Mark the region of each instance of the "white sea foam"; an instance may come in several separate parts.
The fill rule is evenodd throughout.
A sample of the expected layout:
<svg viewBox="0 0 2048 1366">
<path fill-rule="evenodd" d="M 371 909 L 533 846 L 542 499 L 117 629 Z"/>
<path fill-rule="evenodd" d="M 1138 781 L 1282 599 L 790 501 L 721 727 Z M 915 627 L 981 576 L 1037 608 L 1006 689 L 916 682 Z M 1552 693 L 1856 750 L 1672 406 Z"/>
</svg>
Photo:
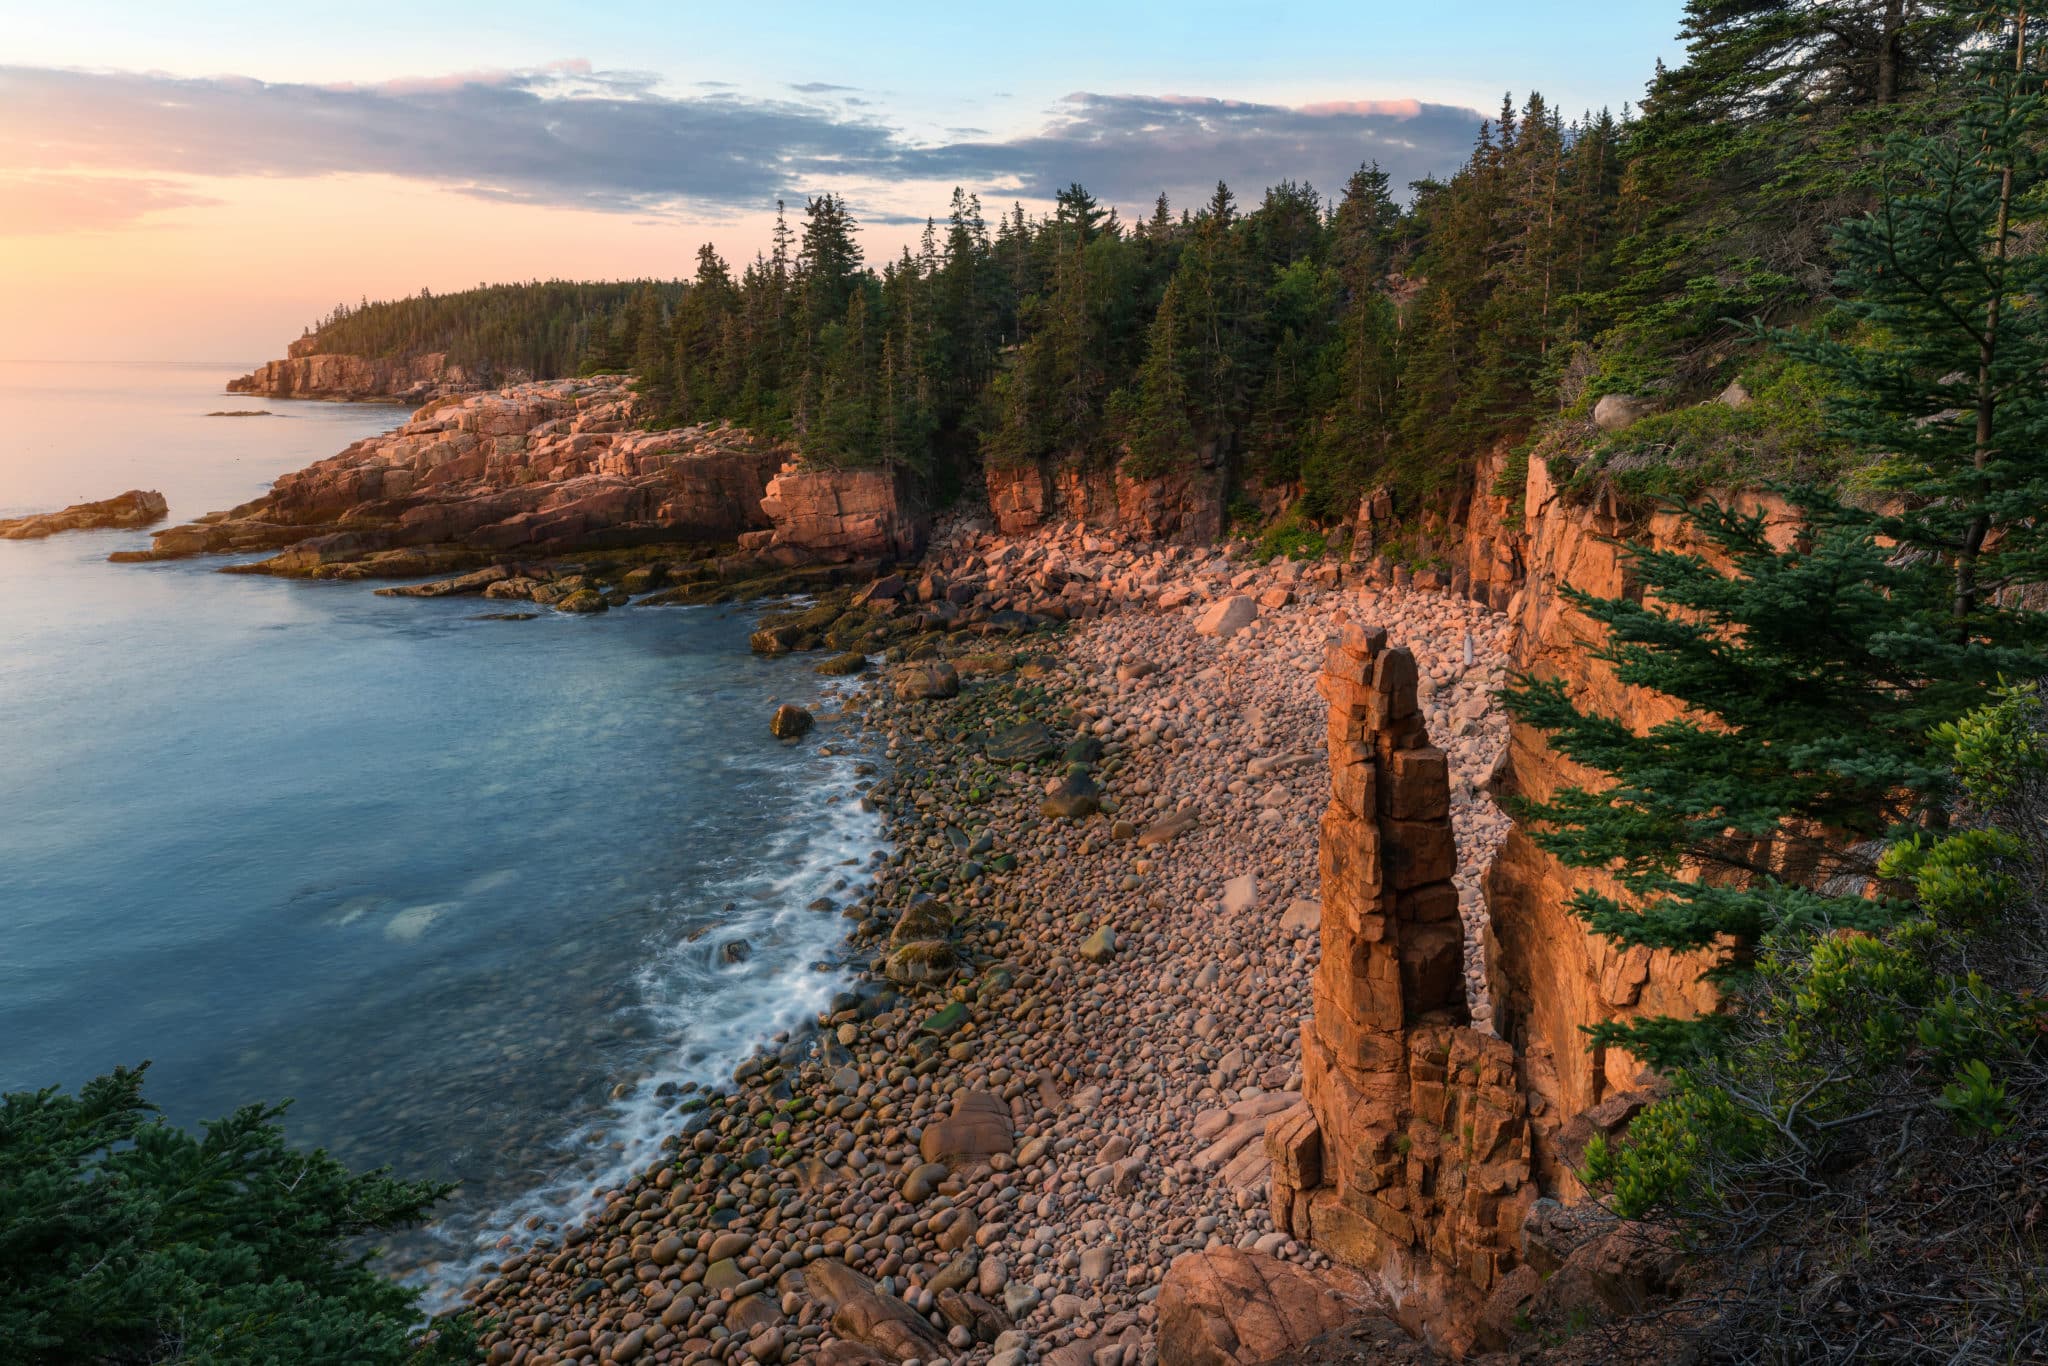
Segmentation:
<svg viewBox="0 0 2048 1366">
<path fill-rule="evenodd" d="M 431 1309 L 447 1308 L 483 1273 L 481 1265 L 538 1235 L 574 1225 L 600 1207 L 606 1193 L 659 1160 L 664 1139 L 682 1129 L 680 1085 L 716 1086 L 756 1048 L 816 1017 L 851 980 L 848 969 L 830 963 L 843 943 L 849 923 L 834 910 L 809 909 L 822 897 L 841 907 L 864 890 L 883 842 L 883 817 L 848 799 L 859 754 L 834 744 L 835 755 L 816 758 L 811 789 L 819 798 L 809 813 L 767 838 L 740 875 L 687 892 L 692 904 L 722 906 L 708 932 L 653 945 L 634 983 L 637 1000 L 623 1012 L 652 1024 L 662 1050 L 633 1081 L 633 1090 L 561 1137 L 558 1164 L 522 1194 L 477 1219 L 450 1219 L 429 1231 L 450 1247 L 448 1256 L 421 1276 Z M 820 700 L 834 702 L 858 685 L 858 680 L 836 680 Z M 750 948 L 743 962 L 724 963 L 723 949 L 737 939 Z"/>
</svg>

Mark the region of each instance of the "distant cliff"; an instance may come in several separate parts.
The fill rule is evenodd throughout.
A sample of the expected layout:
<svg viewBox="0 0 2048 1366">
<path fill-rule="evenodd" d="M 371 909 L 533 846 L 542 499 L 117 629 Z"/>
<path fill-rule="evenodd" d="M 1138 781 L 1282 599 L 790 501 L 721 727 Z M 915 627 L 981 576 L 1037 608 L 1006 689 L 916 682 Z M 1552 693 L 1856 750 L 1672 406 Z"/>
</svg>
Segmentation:
<svg viewBox="0 0 2048 1366">
<path fill-rule="evenodd" d="M 274 397 L 421 403 L 448 395 L 566 377 L 582 371 L 616 372 L 627 365 L 649 309 L 666 316 L 680 301 L 684 287 L 673 281 L 568 282 L 534 281 L 439 294 L 423 291 L 414 296 L 338 307 L 289 346 L 286 356 L 228 384 L 229 391 Z"/>
<path fill-rule="evenodd" d="M 281 398 L 398 402 L 416 404 L 485 387 L 466 367 L 451 363 L 445 351 L 394 357 L 379 357 L 322 352 L 316 335 L 292 343 L 285 359 L 270 361 L 248 374 L 229 381 L 227 391 Z"/>
</svg>

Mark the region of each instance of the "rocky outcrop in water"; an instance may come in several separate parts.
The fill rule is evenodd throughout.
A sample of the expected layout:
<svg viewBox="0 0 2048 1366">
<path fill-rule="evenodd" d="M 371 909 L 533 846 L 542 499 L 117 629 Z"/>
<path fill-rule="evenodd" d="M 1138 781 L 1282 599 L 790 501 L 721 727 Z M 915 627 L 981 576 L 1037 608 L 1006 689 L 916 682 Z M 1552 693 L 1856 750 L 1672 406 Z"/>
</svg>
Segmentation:
<svg viewBox="0 0 2048 1366">
<path fill-rule="evenodd" d="M 73 505 L 56 512 L 0 521 L 0 539 L 24 540 L 41 538 L 66 531 L 108 529 L 137 529 L 152 524 L 167 515 L 167 501 L 161 493 L 153 490 L 131 490 L 109 499 Z"/>
<path fill-rule="evenodd" d="M 622 376 L 530 384 L 430 403 L 400 427 L 277 480 L 269 493 L 243 506 L 156 534 L 153 548 L 114 559 L 160 559 L 207 553 L 277 552 L 253 570 L 294 576 L 413 576 L 512 556 L 535 557 L 589 548 L 655 542 L 718 542 L 770 524 L 760 505 L 766 486 L 788 453 L 779 445 L 723 425 L 645 432 L 641 402 Z"/>
<path fill-rule="evenodd" d="M 285 359 L 269 361 L 249 374 L 227 381 L 226 392 L 254 394 L 274 398 L 388 402 L 418 404 L 483 388 L 482 380 L 438 352 L 396 357 L 373 357 L 316 351 L 317 340 L 308 336 L 292 343 Z"/>
</svg>

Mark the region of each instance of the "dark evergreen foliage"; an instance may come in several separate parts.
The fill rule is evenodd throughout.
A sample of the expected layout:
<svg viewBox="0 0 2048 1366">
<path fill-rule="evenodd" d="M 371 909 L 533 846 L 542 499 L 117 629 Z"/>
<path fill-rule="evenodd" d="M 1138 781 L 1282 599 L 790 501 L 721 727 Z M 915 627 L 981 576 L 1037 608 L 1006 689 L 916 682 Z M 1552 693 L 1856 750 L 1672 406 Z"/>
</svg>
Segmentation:
<svg viewBox="0 0 2048 1366">
<path fill-rule="evenodd" d="M 619 372 L 652 356 L 646 345 L 650 328 L 658 335 L 682 292 L 680 284 L 661 282 L 582 283 L 565 281 L 539 281 L 521 284 L 493 285 L 438 296 L 424 289 L 416 296 L 384 302 L 341 305 L 308 332 L 320 351 L 376 357 L 397 357 L 439 352 L 490 383 L 518 377 L 545 379 L 571 374 L 587 363 Z"/>
<path fill-rule="evenodd" d="M 1796 533 L 1774 545 L 1763 519 L 1708 505 L 1689 510 L 1707 554 L 1630 551 L 1631 591 L 1617 598 L 1573 597 L 1608 633 L 1601 653 L 1623 681 L 1667 695 L 1683 711 L 1642 734 L 1537 679 L 1521 679 L 1509 706 L 1604 781 L 1522 806 L 1538 843 L 1569 866 L 1608 874 L 1616 891 L 1580 893 L 1573 908 L 1616 945 L 1707 951 L 1719 960 L 1725 1008 L 1707 1022 L 1652 1017 L 1589 1031 L 1666 1071 L 1666 1089 L 1615 1144 L 1591 1142 L 1582 1178 L 1621 1216 L 1659 1224 L 1689 1256 L 1682 1292 L 1661 1313 L 1700 1359 L 1728 1361 L 2019 1361 L 2048 1351 L 2038 1193 L 2048 1174 L 2048 917 L 2048 728 L 2037 681 L 2048 671 L 2048 618 L 2015 604 L 2047 580 L 2037 525 L 2048 502 L 2041 410 L 2041 84 L 2048 53 L 2018 6 L 1985 6 L 1988 33 L 1942 120 L 1890 138 L 1872 175 L 1879 201 L 1839 229 L 1829 247 L 1843 301 L 1836 327 L 1775 337 L 1826 377 L 1832 437 L 1863 452 L 1885 510 L 1867 512 L 1813 488 L 1796 492 Z M 1695 6 L 1797 19 L 1806 6 Z"/>
<path fill-rule="evenodd" d="M 354 1173 L 323 1152 L 293 1149 L 279 1126 L 284 1106 L 250 1105 L 194 1134 L 164 1123 L 141 1094 L 146 1066 L 98 1078 L 72 1096 L 55 1088 L 0 1097 L 0 1359 L 29 1366 L 51 1363 L 424 1363 L 470 1361 L 475 1337 L 466 1321 L 450 1320 L 422 1341 L 418 1293 L 381 1276 L 360 1243 L 371 1235 L 416 1223 L 450 1187 L 395 1179 L 384 1172 Z"/>
<path fill-rule="evenodd" d="M 324 348 L 380 355 L 439 349 L 490 378 L 632 369 L 666 421 L 728 420 L 796 440 L 814 459 L 904 465 L 950 489 L 983 463 L 1131 461 L 1139 472 L 1222 465 L 1235 480 L 1300 485 L 1308 517 L 1348 516 L 1362 491 L 1385 484 L 1404 509 L 1468 475 L 1472 456 L 1605 392 L 1661 393 L 1675 403 L 1710 392 L 1757 353 L 1749 325 L 1818 317 L 1835 299 L 1835 273 L 1859 248 L 1832 226 L 1878 202 L 1886 137 L 1954 125 L 1956 75 L 1996 37 L 1982 7 L 1953 0 L 1690 0 L 1685 12 L 1686 61 L 1652 80 L 1639 117 L 1602 111 L 1569 119 L 1540 95 L 1504 102 L 1456 173 L 1408 186 L 1408 206 L 1376 166 L 1361 166 L 1333 200 L 1292 181 L 1271 186 L 1255 204 L 1220 184 L 1203 205 L 1176 213 L 1162 194 L 1148 217 L 1128 224 L 1075 183 L 1038 219 L 1017 206 L 990 224 L 976 197 L 956 189 L 947 213 L 895 261 L 866 263 L 851 208 L 833 193 L 807 199 L 797 219 L 778 211 L 771 251 L 735 271 L 705 246 L 690 283 L 528 284 L 338 310 L 318 331 Z M 2018 348 L 1991 383 L 2008 389 L 2027 364 Z"/>
</svg>

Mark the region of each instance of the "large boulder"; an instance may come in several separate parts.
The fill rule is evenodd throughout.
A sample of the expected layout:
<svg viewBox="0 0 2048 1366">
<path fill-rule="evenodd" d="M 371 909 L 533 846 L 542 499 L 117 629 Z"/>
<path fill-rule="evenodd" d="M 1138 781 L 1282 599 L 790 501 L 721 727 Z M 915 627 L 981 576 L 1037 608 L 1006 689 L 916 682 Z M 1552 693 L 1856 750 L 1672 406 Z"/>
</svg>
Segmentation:
<svg viewBox="0 0 2048 1366">
<path fill-rule="evenodd" d="M 934 981 L 951 973 L 957 965 L 958 955 L 950 942 L 941 938 L 906 942 L 894 947 L 885 960 L 884 973 L 889 980 L 902 984 L 911 985 Z"/>
<path fill-rule="evenodd" d="M 1052 792 L 1046 795 L 1041 804 L 1042 815 L 1058 819 L 1080 820 L 1100 810 L 1100 788 L 1084 768 L 1077 766 Z"/>
<path fill-rule="evenodd" d="M 1179 1366 L 1253 1366 L 1280 1358 L 1343 1324 L 1353 1314 L 1349 1305 L 1329 1286 L 1301 1268 L 1266 1255 L 1230 1246 L 1183 1254 L 1172 1263 L 1157 1299 L 1159 1360 Z"/>
<path fill-rule="evenodd" d="M 905 909 L 892 930 L 891 943 L 896 946 L 912 942 L 945 939 L 951 934 L 955 918 L 952 909 L 945 903 L 933 898 L 925 898 L 914 902 Z"/>
<path fill-rule="evenodd" d="M 1647 399 L 1621 394 L 1608 394 L 1599 399 L 1593 411 L 1594 424 L 1602 431 L 1617 432 L 1624 430 L 1655 411 L 1654 403 Z"/>
<path fill-rule="evenodd" d="M 1258 606 L 1249 596 L 1232 595 L 1216 601 L 1198 617 L 1195 629 L 1200 634 L 1227 640 L 1257 619 L 1259 612 Z"/>
<path fill-rule="evenodd" d="M 896 1361 L 947 1359 L 950 1355 L 945 1340 L 922 1316 L 900 1299 L 881 1290 L 871 1279 L 841 1262 L 821 1258 L 808 1264 L 802 1271 L 803 1289 L 827 1311 L 834 1333 Z"/>
<path fill-rule="evenodd" d="M 812 729 L 815 720 L 808 710 L 798 705 L 786 703 L 777 707 L 770 721 L 770 730 L 772 735 L 779 739 L 798 739 Z"/>
<path fill-rule="evenodd" d="M 1014 1126 L 1009 1106 L 998 1096 L 983 1090 L 960 1093 L 949 1116 L 924 1129 L 920 1142 L 920 1152 L 926 1162 L 941 1163 L 953 1168 L 987 1162 L 991 1157 L 1012 1153 L 1014 1146 Z"/>
<path fill-rule="evenodd" d="M 990 759 L 1000 763 L 1022 763 L 1049 757 L 1060 751 L 1059 743 L 1045 723 L 1034 721 L 1007 728 L 991 736 L 984 747 Z"/>
<path fill-rule="evenodd" d="M 959 672 L 952 664 L 942 661 L 913 664 L 897 674 L 894 686 L 898 700 L 928 700 L 952 698 L 958 695 L 960 688 Z"/>
</svg>

